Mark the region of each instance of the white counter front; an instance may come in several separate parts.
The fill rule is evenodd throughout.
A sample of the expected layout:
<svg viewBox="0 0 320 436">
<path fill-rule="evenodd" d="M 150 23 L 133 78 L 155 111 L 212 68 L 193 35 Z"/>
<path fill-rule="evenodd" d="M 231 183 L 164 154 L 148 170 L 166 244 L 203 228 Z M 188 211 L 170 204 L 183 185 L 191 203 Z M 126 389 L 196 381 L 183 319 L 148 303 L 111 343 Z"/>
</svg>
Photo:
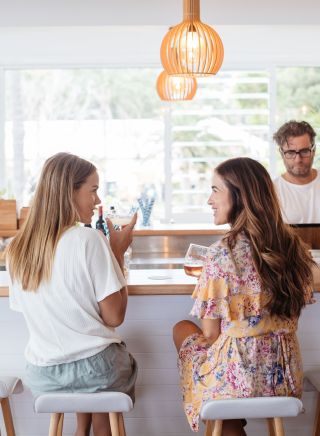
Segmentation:
<svg viewBox="0 0 320 436">
<path fill-rule="evenodd" d="M 177 321 L 187 318 L 192 302 L 189 295 L 130 295 L 128 303 L 128 308 L 125 322 L 118 330 L 138 363 L 139 371 L 136 389 L 136 403 L 133 411 L 125 415 L 127 436 L 188 436 L 195 435 L 189 428 L 183 413 L 176 362 L 176 353 L 172 340 L 172 327 Z M 6 375 L 17 375 L 23 377 L 25 362 L 23 354 L 28 338 L 27 328 L 22 315 L 9 309 L 7 297 L 2 297 L 0 303 L 0 373 Z M 305 369 L 320 366 L 320 340 L 319 329 L 320 307 L 320 294 L 316 294 L 317 304 L 306 307 L 300 320 L 298 333 L 300 340 Z M 11 401 L 17 436 L 47 436 L 49 421 L 49 415 L 36 415 L 33 410 L 33 400 L 27 388 L 23 394 L 13 396 Z M 297 418 L 285 420 L 286 432 L 292 436 L 298 436 L 311 434 L 316 402 L 316 392 L 304 392 L 303 401 L 306 412 Z M 266 435 L 266 423 L 260 420 L 249 420 L 247 428 L 248 435 Z M 65 429 L 64 436 L 73 435 L 75 430 L 75 417 L 67 413 L 65 421 Z M 137 272 L 137 277 L 145 273 L 150 276 L 166 274 L 165 270 Z M 173 279 L 152 279 L 144 277 L 147 286 L 153 283 Z M 0 430 L 5 435 L 1 413 Z M 193 288 L 193 282 L 185 285 Z M 168 270 L 175 274 L 181 274 L 173 270 Z M 202 428 L 199 435 L 204 433 Z"/>
</svg>

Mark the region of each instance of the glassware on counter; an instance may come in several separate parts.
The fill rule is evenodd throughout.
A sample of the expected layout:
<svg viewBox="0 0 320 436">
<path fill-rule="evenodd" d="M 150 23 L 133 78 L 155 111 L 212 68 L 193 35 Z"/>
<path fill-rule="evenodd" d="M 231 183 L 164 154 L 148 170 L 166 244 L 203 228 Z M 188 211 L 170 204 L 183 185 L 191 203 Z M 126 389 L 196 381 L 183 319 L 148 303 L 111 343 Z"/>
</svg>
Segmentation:
<svg viewBox="0 0 320 436">
<path fill-rule="evenodd" d="M 184 270 L 187 275 L 196 277 L 198 278 L 201 274 L 204 262 L 206 258 L 208 247 L 203 246 L 195 244 L 190 244 L 184 259 Z"/>
</svg>

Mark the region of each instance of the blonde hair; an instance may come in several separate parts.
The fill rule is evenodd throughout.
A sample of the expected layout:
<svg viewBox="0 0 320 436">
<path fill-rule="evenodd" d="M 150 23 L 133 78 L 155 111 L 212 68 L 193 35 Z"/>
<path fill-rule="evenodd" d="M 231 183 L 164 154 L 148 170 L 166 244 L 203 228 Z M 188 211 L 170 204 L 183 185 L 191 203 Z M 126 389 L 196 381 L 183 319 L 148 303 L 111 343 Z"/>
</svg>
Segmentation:
<svg viewBox="0 0 320 436">
<path fill-rule="evenodd" d="M 250 242 L 253 260 L 257 271 L 261 279 L 264 288 L 271 292 L 271 297 L 267 307 L 272 315 L 277 315 L 285 318 L 296 317 L 300 315 L 301 310 L 305 305 L 305 293 L 312 285 L 312 274 L 311 267 L 313 262 L 307 251 L 307 247 L 299 237 L 288 225 L 283 222 L 278 199 L 273 183 L 266 169 L 258 162 L 249 158 L 236 158 L 225 161 L 216 168 L 215 172 L 221 176 L 229 190 L 233 202 L 229 216 L 231 227 L 225 238 L 230 250 L 235 245 L 238 233 L 242 232 L 246 235 Z"/>
<path fill-rule="evenodd" d="M 74 191 L 78 190 L 86 180 L 97 169 L 94 165 L 87 161 L 69 153 L 59 153 L 47 159 L 44 164 L 27 219 L 24 225 L 10 244 L 7 251 L 9 270 L 12 280 L 17 280 L 22 283 L 22 288 L 27 291 L 35 291 L 42 281 L 50 280 L 55 250 L 59 240 L 64 231 L 73 226 L 80 219 L 73 200 Z"/>
</svg>

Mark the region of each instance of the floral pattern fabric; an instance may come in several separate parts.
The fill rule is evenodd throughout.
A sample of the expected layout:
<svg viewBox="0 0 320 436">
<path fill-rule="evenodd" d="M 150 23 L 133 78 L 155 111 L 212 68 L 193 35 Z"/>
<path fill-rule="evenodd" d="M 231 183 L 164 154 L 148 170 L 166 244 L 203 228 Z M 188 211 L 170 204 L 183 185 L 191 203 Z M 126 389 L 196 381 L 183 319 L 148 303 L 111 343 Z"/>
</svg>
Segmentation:
<svg viewBox="0 0 320 436">
<path fill-rule="evenodd" d="M 200 410 L 203 402 L 212 399 L 270 396 L 291 396 L 300 397 L 302 393 L 302 365 L 298 341 L 296 337 L 297 319 L 282 319 L 270 316 L 265 306 L 270 296 L 267 290 L 262 288 L 260 279 L 254 267 L 249 242 L 244 235 L 240 235 L 231 253 L 225 243 L 221 241 L 211 246 L 199 281 L 193 293 L 194 303 L 191 314 L 200 319 L 221 319 L 221 334 L 213 344 L 209 344 L 203 335 L 194 334 L 186 338 L 179 352 L 178 364 L 185 412 L 192 430 L 198 431 Z M 311 302 L 312 290 L 306 290 L 306 301 Z"/>
</svg>

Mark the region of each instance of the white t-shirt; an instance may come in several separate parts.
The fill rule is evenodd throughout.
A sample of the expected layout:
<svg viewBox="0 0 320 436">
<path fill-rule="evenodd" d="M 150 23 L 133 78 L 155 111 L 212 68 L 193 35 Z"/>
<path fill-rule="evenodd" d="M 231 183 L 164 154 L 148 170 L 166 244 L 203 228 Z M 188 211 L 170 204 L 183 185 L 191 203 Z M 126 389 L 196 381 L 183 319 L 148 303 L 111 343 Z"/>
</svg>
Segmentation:
<svg viewBox="0 0 320 436">
<path fill-rule="evenodd" d="M 295 224 L 320 223 L 320 175 L 317 171 L 317 177 L 311 182 L 307 184 L 301 185 L 290 183 L 280 176 L 274 180 L 274 184 L 278 193 L 279 197 L 284 221 L 291 224 Z"/>
<path fill-rule="evenodd" d="M 55 252 L 51 279 L 47 282 L 43 282 L 35 292 L 23 291 L 20 283 L 16 282 L 9 284 L 9 299 L 11 309 L 23 312 L 29 330 L 30 336 L 25 352 L 25 356 L 28 362 L 40 366 L 46 366 L 70 362 L 91 356 L 100 352 L 112 343 L 120 343 L 121 339 L 113 328 L 107 327 L 100 316 L 98 302 L 124 287 L 126 283 L 120 268 L 110 248 L 107 240 L 100 231 L 88 228 L 75 226 L 67 230 L 60 239 Z"/>
</svg>

